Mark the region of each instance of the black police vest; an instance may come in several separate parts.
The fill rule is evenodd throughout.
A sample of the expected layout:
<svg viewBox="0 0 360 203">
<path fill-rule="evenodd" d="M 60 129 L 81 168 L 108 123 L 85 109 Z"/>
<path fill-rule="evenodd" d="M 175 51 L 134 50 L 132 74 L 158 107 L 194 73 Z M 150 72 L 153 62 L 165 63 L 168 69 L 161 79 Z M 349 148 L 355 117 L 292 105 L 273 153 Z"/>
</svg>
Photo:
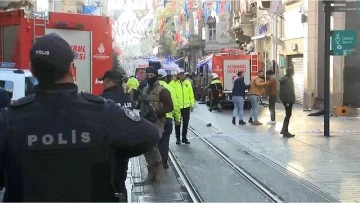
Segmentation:
<svg viewBox="0 0 360 203">
<path fill-rule="evenodd" d="M 109 151 L 103 127 L 99 124 L 106 106 L 102 98 L 82 93 L 71 97 L 47 98 L 39 99 L 32 95 L 21 100 L 10 108 L 8 112 L 9 121 L 8 132 L 8 149 L 11 155 L 8 159 L 7 189 L 5 194 L 4 201 L 76 201 L 113 201 L 113 192 L 110 183 Z"/>
<path fill-rule="evenodd" d="M 112 100 L 120 106 L 124 108 L 127 108 L 133 110 L 135 107 L 135 102 L 126 94 L 122 92 L 122 87 L 113 87 L 108 90 L 107 90 L 102 94 L 100 96 L 106 99 L 108 99 Z"/>
</svg>

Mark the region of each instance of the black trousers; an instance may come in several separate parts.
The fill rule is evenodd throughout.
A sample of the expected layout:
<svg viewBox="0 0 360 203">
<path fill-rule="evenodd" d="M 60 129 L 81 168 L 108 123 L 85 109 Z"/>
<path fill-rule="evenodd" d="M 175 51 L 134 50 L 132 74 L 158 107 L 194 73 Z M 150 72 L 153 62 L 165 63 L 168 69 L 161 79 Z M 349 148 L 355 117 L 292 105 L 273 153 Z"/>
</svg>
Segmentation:
<svg viewBox="0 0 360 203">
<path fill-rule="evenodd" d="M 138 101 L 139 96 L 140 94 L 139 90 L 137 90 L 133 89 L 133 99 L 134 101 Z"/>
<path fill-rule="evenodd" d="M 173 130 L 172 118 L 167 118 L 166 123 L 165 121 L 164 131 L 162 135 L 162 137 L 158 145 L 159 150 L 162 158 L 163 162 L 167 162 L 168 158 L 169 146 L 170 136 Z"/>
<path fill-rule="evenodd" d="M 286 115 L 284 119 L 283 127 L 282 128 L 281 133 L 286 133 L 288 132 L 288 128 L 291 116 L 292 116 L 292 109 L 293 103 L 284 103 L 283 101 L 284 108 L 285 106 Z"/>
<path fill-rule="evenodd" d="M 275 121 L 276 120 L 275 115 L 275 106 L 277 98 L 277 96 L 275 95 L 270 95 L 269 98 L 269 109 L 270 113 L 271 121 Z"/>
<path fill-rule="evenodd" d="M 188 127 L 190 116 L 190 107 L 181 109 L 180 108 L 182 120 L 183 125 L 182 128 L 182 140 L 186 140 L 187 139 L 187 135 Z M 180 130 L 181 126 L 180 125 L 176 125 L 175 128 L 176 137 L 179 141 L 180 137 Z"/>
<path fill-rule="evenodd" d="M 123 195 L 123 198 L 127 200 L 127 193 L 126 186 L 125 182 L 127 177 L 127 172 L 129 160 L 128 158 L 124 158 L 120 156 L 117 153 L 117 157 L 116 154 L 112 159 L 112 177 L 111 182 L 115 192 L 124 194 Z"/>
<path fill-rule="evenodd" d="M 219 97 L 217 96 L 213 96 L 213 97 L 210 103 L 210 110 L 214 110 L 213 109 L 215 105 L 216 108 L 219 103 Z"/>
</svg>

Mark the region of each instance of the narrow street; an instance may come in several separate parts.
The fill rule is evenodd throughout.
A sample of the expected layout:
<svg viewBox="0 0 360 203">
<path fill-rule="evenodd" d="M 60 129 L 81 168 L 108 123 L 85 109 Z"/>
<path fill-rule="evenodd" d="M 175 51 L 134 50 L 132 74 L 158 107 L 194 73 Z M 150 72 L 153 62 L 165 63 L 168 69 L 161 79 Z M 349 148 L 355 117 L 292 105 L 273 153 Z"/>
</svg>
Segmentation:
<svg viewBox="0 0 360 203">
<path fill-rule="evenodd" d="M 279 197 L 281 201 L 298 202 L 310 202 L 359 201 L 360 172 L 357 168 L 360 161 L 359 156 L 355 151 L 360 145 L 359 133 L 357 129 L 358 118 L 352 117 L 331 117 L 331 127 L 332 137 L 326 138 L 321 135 L 323 117 L 311 117 L 307 116 L 310 112 L 304 112 L 299 108 L 294 108 L 290 131 L 297 135 L 291 139 L 281 137 L 279 133 L 284 115 L 284 111 L 279 104 L 277 114 L 277 122 L 275 126 L 266 125 L 269 116 L 266 107 L 262 107 L 260 121 L 264 121 L 264 125 L 256 127 L 251 125 L 241 126 L 231 124 L 231 110 L 220 112 L 208 112 L 206 105 L 198 104 L 191 116 L 189 136 L 190 145 L 176 145 L 173 135 L 170 146 L 173 153 L 205 202 L 229 202 L 234 201 L 241 202 L 270 201 L 237 173 L 201 141 L 199 137 L 204 138 L 224 154 L 238 166 Z M 146 196 L 151 196 L 151 189 L 143 191 Z M 181 186 L 181 181 L 175 178 L 175 183 Z M 180 198 L 176 201 L 186 201 L 186 198 Z M 246 110 L 245 117 L 246 119 L 249 111 Z M 165 189 L 159 193 L 166 193 Z M 213 125 L 207 128 L 208 123 Z M 168 171 L 167 175 L 173 174 Z"/>
</svg>

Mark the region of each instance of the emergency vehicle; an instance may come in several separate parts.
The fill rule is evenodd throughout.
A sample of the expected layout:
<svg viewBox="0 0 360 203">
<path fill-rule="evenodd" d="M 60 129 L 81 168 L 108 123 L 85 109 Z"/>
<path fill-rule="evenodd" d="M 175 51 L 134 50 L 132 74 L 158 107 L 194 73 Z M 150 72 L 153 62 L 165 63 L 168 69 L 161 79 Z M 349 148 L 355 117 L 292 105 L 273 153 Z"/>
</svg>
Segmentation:
<svg viewBox="0 0 360 203">
<path fill-rule="evenodd" d="M 17 100 L 23 97 L 30 95 L 34 93 L 34 88 L 38 83 L 37 79 L 36 78 L 32 76 L 31 72 L 28 70 L 23 70 L 15 68 L 15 64 L 13 63 L 0 62 L 0 87 L 5 89 L 8 93 L 11 100 L 12 101 Z"/>
<path fill-rule="evenodd" d="M 163 63 L 161 60 L 154 58 L 145 58 L 137 60 L 134 63 L 135 77 L 140 81 L 142 81 L 146 76 L 146 68 L 150 66 L 151 66 L 157 69 L 157 70 L 163 68 Z"/>
<path fill-rule="evenodd" d="M 26 11 L 22 10 L 16 10 L 0 12 L 0 61 L 13 62 L 21 69 L 29 69 L 30 60 L 29 53 L 32 46 L 36 40 L 46 34 L 55 32 L 64 38 L 71 46 L 76 55 L 75 63 L 76 69 L 76 83 L 81 91 L 90 92 L 94 94 L 100 94 L 103 89 L 101 82 L 97 80 L 108 70 L 112 68 L 112 26 L 109 17 L 77 14 L 50 12 L 43 12 L 37 13 Z"/>
<path fill-rule="evenodd" d="M 215 73 L 219 76 L 223 89 L 220 103 L 225 104 L 232 104 L 231 99 L 231 94 L 233 85 L 233 81 L 236 79 L 238 71 L 243 71 L 245 75 L 244 78 L 245 84 L 250 84 L 251 78 L 255 77 L 261 68 L 261 64 L 260 55 L 257 53 L 246 54 L 240 50 L 228 49 L 222 49 L 220 53 L 211 54 L 202 59 L 198 61 L 197 67 L 197 71 L 201 76 L 202 84 L 197 92 L 197 93 L 201 95 L 199 99 L 205 101 L 207 101 L 208 104 L 211 99 L 211 93 L 205 89 L 211 82 L 211 73 Z"/>
</svg>

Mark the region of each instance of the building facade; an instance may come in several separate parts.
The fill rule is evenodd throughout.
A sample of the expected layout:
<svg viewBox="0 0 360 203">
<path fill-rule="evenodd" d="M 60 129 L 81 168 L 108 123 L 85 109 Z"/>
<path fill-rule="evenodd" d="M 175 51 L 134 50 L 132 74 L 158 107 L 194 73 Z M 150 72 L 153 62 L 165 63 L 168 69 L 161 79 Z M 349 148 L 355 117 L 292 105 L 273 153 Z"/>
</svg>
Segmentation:
<svg viewBox="0 0 360 203">
<path fill-rule="evenodd" d="M 231 27 L 233 23 L 233 17 L 236 13 L 231 8 L 236 1 L 223 1 L 205 0 L 203 8 L 204 16 L 204 20 L 205 42 L 205 46 L 204 50 L 206 54 L 214 53 L 218 53 L 222 48 L 237 48 L 240 46 L 236 42 L 231 31 Z"/>
</svg>

